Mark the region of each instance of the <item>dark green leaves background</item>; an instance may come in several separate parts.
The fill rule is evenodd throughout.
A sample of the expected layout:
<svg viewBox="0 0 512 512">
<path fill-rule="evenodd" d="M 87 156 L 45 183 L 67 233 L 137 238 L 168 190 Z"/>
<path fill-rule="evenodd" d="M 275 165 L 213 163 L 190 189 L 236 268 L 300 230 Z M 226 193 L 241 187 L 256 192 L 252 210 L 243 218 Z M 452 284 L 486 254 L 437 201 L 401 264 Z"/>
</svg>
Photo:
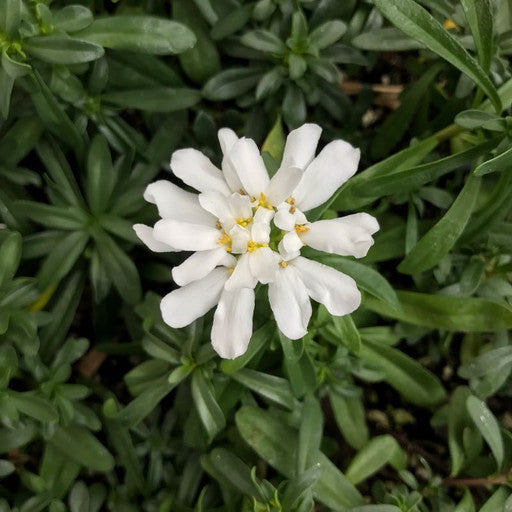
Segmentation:
<svg viewBox="0 0 512 512">
<path fill-rule="evenodd" d="M 512 6 L 509 0 L 278 0 L 66 1 L 1 0 L 0 15 L 0 512 L 332 511 L 373 512 L 447 512 L 512 510 L 511 483 L 512 307 L 512 114 Z M 196 147 L 220 165 L 217 130 L 225 125 L 258 141 L 270 173 L 278 167 L 287 133 L 307 120 L 323 126 L 322 144 L 339 137 L 362 149 L 361 169 L 329 202 L 309 213 L 312 220 L 366 211 L 378 217 L 381 228 L 368 255 L 358 261 L 305 249 L 307 256 L 354 277 L 363 293 L 362 307 L 350 316 L 334 318 L 316 304 L 308 335 L 298 342 L 280 335 L 270 314 L 264 287 L 258 288 L 254 333 L 247 353 L 234 360 L 219 360 L 209 343 L 212 313 L 184 329 L 171 329 L 160 319 L 159 298 L 175 286 L 169 271 L 183 256 L 150 253 L 134 236 L 134 222 L 154 223 L 158 213 L 141 196 L 148 183 L 159 178 L 169 179 L 168 158 L 177 147 Z"/>
</svg>

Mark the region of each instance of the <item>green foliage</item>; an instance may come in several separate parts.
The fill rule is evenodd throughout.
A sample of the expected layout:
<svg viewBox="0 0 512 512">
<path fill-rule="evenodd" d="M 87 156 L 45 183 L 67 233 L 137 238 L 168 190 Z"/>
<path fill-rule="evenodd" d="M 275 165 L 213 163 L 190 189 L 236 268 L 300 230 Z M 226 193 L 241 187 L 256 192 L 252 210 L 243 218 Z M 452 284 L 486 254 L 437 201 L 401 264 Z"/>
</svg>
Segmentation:
<svg viewBox="0 0 512 512">
<path fill-rule="evenodd" d="M 170 2 L 68 0 L 0 0 L 0 512 L 164 512 L 168 511 L 341 512 L 491 512 L 511 509 L 512 431 L 508 404 L 512 390 L 512 115 L 512 8 L 509 0 L 174 0 Z M 315 303 L 307 336 L 294 342 L 277 331 L 263 288 L 257 288 L 253 335 L 247 352 L 234 360 L 220 360 L 209 343 L 212 313 L 180 330 L 162 322 L 160 298 L 174 287 L 169 269 L 182 261 L 176 253 L 151 254 L 136 237 L 132 224 L 155 222 L 158 212 L 142 198 L 146 185 L 157 179 L 174 179 L 168 172 L 170 155 L 176 148 L 195 147 L 219 164 L 222 158 L 215 132 L 225 126 L 257 141 L 270 174 L 280 166 L 287 132 L 307 121 L 323 127 L 322 144 L 339 137 L 362 149 L 360 169 L 327 203 L 308 213 L 311 221 L 368 210 L 381 224 L 369 254 L 359 261 L 304 248 L 304 255 L 353 277 L 362 293 L 362 306 L 349 316 L 334 317 Z"/>
</svg>

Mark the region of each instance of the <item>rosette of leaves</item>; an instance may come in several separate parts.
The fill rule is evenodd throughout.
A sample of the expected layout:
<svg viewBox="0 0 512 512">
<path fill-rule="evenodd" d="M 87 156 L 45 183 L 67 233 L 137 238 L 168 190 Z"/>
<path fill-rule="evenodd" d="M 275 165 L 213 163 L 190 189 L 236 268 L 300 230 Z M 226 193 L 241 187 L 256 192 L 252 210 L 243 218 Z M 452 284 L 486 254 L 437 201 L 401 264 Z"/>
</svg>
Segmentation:
<svg viewBox="0 0 512 512">
<path fill-rule="evenodd" d="M 207 99 L 218 101 L 236 98 L 240 104 L 247 105 L 264 100 L 267 108 L 282 111 L 283 118 L 289 127 L 293 128 L 305 122 L 307 107 L 319 104 L 330 112 L 333 94 L 336 98 L 342 94 L 338 87 L 341 77 L 337 64 L 348 62 L 365 63 L 364 58 L 355 51 L 347 51 L 347 46 L 338 42 L 347 29 L 346 24 L 340 20 L 326 21 L 314 27 L 310 27 L 302 10 L 296 10 L 288 17 L 282 17 L 279 23 L 272 23 L 269 28 L 258 28 L 245 33 L 239 38 L 242 44 L 228 46 L 227 51 L 250 59 L 250 67 L 227 69 L 212 77 L 204 86 L 203 93 Z"/>
<path fill-rule="evenodd" d="M 131 226 L 144 205 L 142 197 L 147 172 L 154 173 L 153 167 L 139 166 L 131 170 L 131 156 L 126 156 L 113 163 L 106 139 L 98 134 L 91 142 L 82 183 L 78 179 L 58 146 L 50 141 L 43 141 L 37 147 L 38 155 L 47 169 L 46 190 L 50 204 L 28 200 L 18 200 L 14 206 L 21 216 L 45 227 L 45 231 L 26 235 L 24 258 L 44 258 L 37 277 L 38 286 L 42 291 L 57 284 L 76 267 L 82 273 L 86 272 L 83 262 L 87 262 L 95 299 L 99 302 L 106 296 L 112 284 L 127 303 L 134 303 L 139 299 L 141 291 L 139 276 L 135 265 L 126 252 L 137 241 Z"/>
</svg>

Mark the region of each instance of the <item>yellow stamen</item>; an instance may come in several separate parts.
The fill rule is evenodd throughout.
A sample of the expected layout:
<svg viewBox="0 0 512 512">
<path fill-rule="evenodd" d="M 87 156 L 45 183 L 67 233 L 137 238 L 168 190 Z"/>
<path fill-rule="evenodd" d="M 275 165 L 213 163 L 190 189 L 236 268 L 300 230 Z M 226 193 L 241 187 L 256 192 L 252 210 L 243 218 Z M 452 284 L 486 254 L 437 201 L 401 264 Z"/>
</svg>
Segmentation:
<svg viewBox="0 0 512 512">
<path fill-rule="evenodd" d="M 256 242 L 253 240 L 249 240 L 249 241 L 247 244 L 247 252 L 253 252 L 260 248 L 264 247 L 268 247 L 268 244 L 266 243 L 260 243 Z"/>
<path fill-rule="evenodd" d="M 229 269 L 228 267 L 228 273 L 231 274 L 234 272 L 234 267 L 230 267 Z"/>
<path fill-rule="evenodd" d="M 299 224 L 295 225 L 295 230 L 298 235 L 304 233 L 308 232 L 309 230 L 309 228 L 307 226 L 303 225 L 297 225 Z"/>
<path fill-rule="evenodd" d="M 221 221 L 217 221 L 216 223 L 216 227 L 219 229 L 221 229 L 222 226 L 220 222 Z"/>
<path fill-rule="evenodd" d="M 260 196 L 258 204 L 258 206 L 266 208 L 272 210 L 274 210 L 273 206 L 267 203 L 267 201 L 266 197 L 264 193 L 261 193 Z"/>
<path fill-rule="evenodd" d="M 288 263 L 287 262 L 283 260 L 283 261 L 280 262 L 279 265 L 284 268 L 287 267 Z"/>
<path fill-rule="evenodd" d="M 246 193 L 242 188 L 240 189 L 239 189 L 238 193 L 241 195 L 246 195 Z"/>
<path fill-rule="evenodd" d="M 245 218 L 236 219 L 236 223 L 243 227 L 245 227 L 250 223 L 251 223 L 253 219 L 251 216 L 250 218 L 243 219 Z"/>
<path fill-rule="evenodd" d="M 223 236 L 219 237 L 217 244 L 226 246 L 225 249 L 228 253 L 232 251 L 231 244 L 232 241 L 230 236 L 224 231 L 222 231 L 222 235 Z"/>
</svg>

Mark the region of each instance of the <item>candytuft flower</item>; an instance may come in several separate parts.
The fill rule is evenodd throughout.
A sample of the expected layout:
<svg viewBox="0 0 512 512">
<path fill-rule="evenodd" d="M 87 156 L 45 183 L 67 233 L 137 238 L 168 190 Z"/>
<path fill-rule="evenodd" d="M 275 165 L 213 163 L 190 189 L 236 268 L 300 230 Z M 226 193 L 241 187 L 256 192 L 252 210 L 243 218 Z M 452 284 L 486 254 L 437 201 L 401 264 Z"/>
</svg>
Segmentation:
<svg viewBox="0 0 512 512">
<path fill-rule="evenodd" d="M 269 302 L 279 328 L 288 338 L 297 339 L 305 335 L 312 311 L 310 299 L 323 304 L 332 315 L 344 315 L 353 312 L 360 304 L 361 296 L 352 278 L 330 267 L 300 256 L 301 248 L 306 245 L 319 250 L 345 256 L 364 257 L 373 243 L 372 235 L 379 229 L 376 219 L 364 212 L 336 219 L 308 222 L 307 212 L 326 202 L 357 170 L 360 153 L 347 142 L 336 140 L 328 144 L 314 157 L 322 128 L 314 124 L 305 124 L 288 135 L 281 164 L 274 176 L 270 179 L 256 144 L 250 139 L 238 138 L 232 130 L 224 128 L 217 133 L 223 154 L 222 169 L 218 169 L 206 156 L 194 149 L 177 150 L 172 156 L 171 169 L 175 176 L 200 193 L 194 194 L 164 180 L 149 184 L 144 195 L 146 200 L 156 204 L 161 219 L 153 227 L 137 224 L 134 228 L 139 238 L 154 252 L 193 251 L 192 255 L 172 270 L 173 279 L 180 287 L 164 297 L 161 303 L 162 317 L 169 326 L 177 328 L 186 326 L 216 306 L 211 334 L 212 347 L 224 358 L 235 358 L 246 351 L 252 332 L 252 321 L 255 299 L 254 289 L 257 283 L 268 284 Z"/>
</svg>

